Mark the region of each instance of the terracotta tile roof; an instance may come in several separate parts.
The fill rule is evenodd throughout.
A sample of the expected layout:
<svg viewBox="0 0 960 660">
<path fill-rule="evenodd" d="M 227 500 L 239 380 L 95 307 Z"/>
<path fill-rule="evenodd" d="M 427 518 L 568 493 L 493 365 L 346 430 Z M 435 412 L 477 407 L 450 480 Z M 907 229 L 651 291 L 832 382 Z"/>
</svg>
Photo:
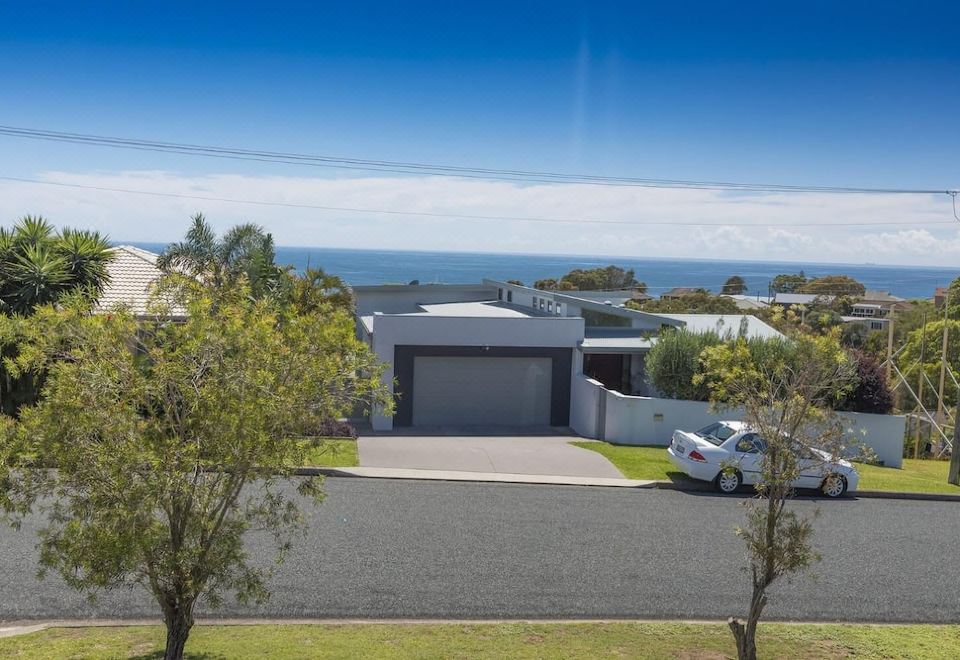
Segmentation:
<svg viewBox="0 0 960 660">
<path fill-rule="evenodd" d="M 164 273 L 156 266 L 157 254 L 131 246 L 124 245 L 112 248 L 113 258 L 107 269 L 111 280 L 100 296 L 97 306 L 97 312 L 105 312 L 119 305 L 124 305 L 136 316 L 145 316 L 155 283 Z M 183 316 L 185 310 L 175 306 L 171 311 L 174 317 Z"/>
</svg>

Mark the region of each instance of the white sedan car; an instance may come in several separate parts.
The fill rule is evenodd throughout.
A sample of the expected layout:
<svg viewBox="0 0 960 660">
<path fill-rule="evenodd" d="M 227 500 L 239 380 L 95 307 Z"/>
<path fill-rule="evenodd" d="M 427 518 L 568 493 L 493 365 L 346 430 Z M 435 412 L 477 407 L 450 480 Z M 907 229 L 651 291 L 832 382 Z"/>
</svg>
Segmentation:
<svg viewBox="0 0 960 660">
<path fill-rule="evenodd" d="M 766 449 L 765 441 L 742 421 L 723 421 L 711 424 L 695 432 L 675 430 L 668 452 L 671 462 L 680 470 L 692 478 L 713 483 L 720 492 L 733 493 L 742 485 L 755 485 L 760 478 L 762 454 Z M 801 449 L 800 474 L 794 484 L 796 488 L 820 489 L 827 497 L 835 498 L 856 490 L 860 476 L 848 461 L 833 458 L 825 452 L 815 449 Z M 732 466 L 734 470 L 724 470 L 725 466 Z"/>
</svg>

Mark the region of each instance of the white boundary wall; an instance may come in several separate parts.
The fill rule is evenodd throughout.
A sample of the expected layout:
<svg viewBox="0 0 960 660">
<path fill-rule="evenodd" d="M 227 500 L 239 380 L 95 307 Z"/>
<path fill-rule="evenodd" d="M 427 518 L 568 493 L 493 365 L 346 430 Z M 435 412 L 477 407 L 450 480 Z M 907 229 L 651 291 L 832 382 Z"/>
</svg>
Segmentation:
<svg viewBox="0 0 960 660">
<path fill-rule="evenodd" d="M 571 388 L 570 427 L 581 436 L 592 438 L 602 438 L 604 434 L 602 422 L 606 391 L 600 382 L 581 375 L 573 377 Z"/>
<path fill-rule="evenodd" d="M 578 375 L 573 384 L 574 399 L 571 411 L 571 424 L 574 430 L 582 435 L 624 445 L 668 445 L 674 429 L 695 430 L 720 419 L 742 419 L 743 411 L 736 409 L 716 412 L 705 402 L 629 396 L 605 389 L 597 382 Z M 903 416 L 844 412 L 837 414 L 848 423 L 848 433 L 859 442 L 872 448 L 877 460 L 890 467 L 902 467 L 903 441 L 906 421 Z M 595 412 L 592 417 L 586 409 L 592 405 Z"/>
</svg>

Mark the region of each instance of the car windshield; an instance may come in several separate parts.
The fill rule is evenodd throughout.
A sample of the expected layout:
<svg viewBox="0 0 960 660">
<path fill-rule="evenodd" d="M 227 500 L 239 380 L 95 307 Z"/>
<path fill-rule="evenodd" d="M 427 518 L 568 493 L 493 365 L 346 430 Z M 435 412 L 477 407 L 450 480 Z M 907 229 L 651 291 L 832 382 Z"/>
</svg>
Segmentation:
<svg viewBox="0 0 960 660">
<path fill-rule="evenodd" d="M 731 437 L 737 431 L 721 423 L 714 423 L 696 431 L 696 435 L 718 446 Z"/>
</svg>

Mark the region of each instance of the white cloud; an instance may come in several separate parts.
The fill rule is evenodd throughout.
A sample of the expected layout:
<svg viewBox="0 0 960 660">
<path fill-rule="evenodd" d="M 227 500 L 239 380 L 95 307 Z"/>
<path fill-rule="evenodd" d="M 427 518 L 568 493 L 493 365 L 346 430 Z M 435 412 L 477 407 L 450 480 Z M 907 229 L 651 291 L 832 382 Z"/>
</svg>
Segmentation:
<svg viewBox="0 0 960 660">
<path fill-rule="evenodd" d="M 78 185 L 280 203 L 408 211 L 583 220 L 574 224 L 446 218 L 262 206 L 0 181 L 0 215 L 6 222 L 26 213 L 43 214 L 58 224 L 95 228 L 120 241 L 169 241 L 181 236 L 192 213 L 202 211 L 220 230 L 240 221 L 255 221 L 267 227 L 281 245 L 589 254 L 617 256 L 688 257 L 948 265 L 960 262 L 960 224 L 917 225 L 953 219 L 947 197 L 801 194 L 732 194 L 727 192 L 606 186 L 528 184 L 436 177 L 325 178 L 223 175 L 187 176 L 157 170 L 109 173 L 45 172 L 36 178 Z M 616 225 L 598 221 L 659 222 L 667 225 Z M 842 226 L 837 223 L 906 223 L 892 226 Z M 789 223 L 815 223 L 812 227 L 793 226 Z M 682 226 L 695 221 L 712 226 Z M 748 226 L 759 223 L 782 226 Z"/>
</svg>

